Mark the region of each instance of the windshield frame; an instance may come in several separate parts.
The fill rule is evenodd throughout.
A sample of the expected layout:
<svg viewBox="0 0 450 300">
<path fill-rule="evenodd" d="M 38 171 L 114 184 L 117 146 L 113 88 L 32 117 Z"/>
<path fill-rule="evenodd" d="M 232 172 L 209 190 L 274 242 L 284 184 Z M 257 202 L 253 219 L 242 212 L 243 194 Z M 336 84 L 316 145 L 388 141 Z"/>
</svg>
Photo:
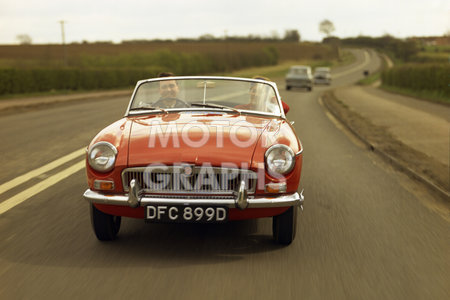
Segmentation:
<svg viewBox="0 0 450 300">
<path fill-rule="evenodd" d="M 273 88 L 280 109 L 280 113 L 259 112 L 259 111 L 239 109 L 227 109 L 207 107 L 207 108 L 198 107 L 182 108 L 164 108 L 164 111 L 169 112 L 177 112 L 206 111 L 204 112 L 212 111 L 216 112 L 218 111 L 226 113 L 236 113 L 236 110 L 243 114 L 259 115 L 266 116 L 274 116 L 286 119 L 283 107 L 277 86 L 275 82 L 258 79 L 222 76 L 175 76 L 171 77 L 164 77 L 147 79 L 138 81 L 133 92 L 124 116 L 126 117 L 143 115 L 144 114 L 158 114 L 165 113 L 160 110 L 145 109 L 139 110 L 131 110 L 131 107 L 137 92 L 140 86 L 147 83 L 170 80 L 220 80 L 239 81 L 252 83 L 261 83 L 269 85 Z"/>
</svg>

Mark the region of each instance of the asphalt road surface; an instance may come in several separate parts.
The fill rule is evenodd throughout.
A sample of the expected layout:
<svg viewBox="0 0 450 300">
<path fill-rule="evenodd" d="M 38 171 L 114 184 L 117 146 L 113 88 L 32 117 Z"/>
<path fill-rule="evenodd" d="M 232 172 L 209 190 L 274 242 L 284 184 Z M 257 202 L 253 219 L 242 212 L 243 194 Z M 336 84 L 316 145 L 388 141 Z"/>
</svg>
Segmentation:
<svg viewBox="0 0 450 300">
<path fill-rule="evenodd" d="M 448 299 L 450 291 L 449 223 L 426 204 L 434 199 L 404 175 L 394 170 L 340 129 L 320 104 L 319 96 L 322 91 L 336 86 L 349 84 L 361 78 L 363 69 L 375 70 L 380 62 L 374 52 L 356 51 L 357 63 L 334 70 L 334 80 L 331 87 L 315 87 L 312 93 L 297 89 L 285 91 L 283 81 L 279 82 L 281 96 L 292 107 L 287 117 L 292 120 L 305 149 L 301 186 L 305 191 L 305 206 L 299 217 L 297 237 L 290 246 L 284 247 L 272 243 L 271 219 L 250 220 L 217 225 L 147 224 L 140 220 L 123 218 L 118 240 L 107 243 L 98 242 L 91 229 L 88 204 L 81 196 L 87 187 L 82 162 L 82 150 L 100 129 L 123 115 L 129 99 L 121 98 L 74 103 L 0 117 L 0 166 L 0 206 L 12 203 L 0 216 L 0 299 L 102 298 L 121 299 L 427 299 Z M 26 174 L 77 150 L 80 151 L 49 168 Z"/>
</svg>

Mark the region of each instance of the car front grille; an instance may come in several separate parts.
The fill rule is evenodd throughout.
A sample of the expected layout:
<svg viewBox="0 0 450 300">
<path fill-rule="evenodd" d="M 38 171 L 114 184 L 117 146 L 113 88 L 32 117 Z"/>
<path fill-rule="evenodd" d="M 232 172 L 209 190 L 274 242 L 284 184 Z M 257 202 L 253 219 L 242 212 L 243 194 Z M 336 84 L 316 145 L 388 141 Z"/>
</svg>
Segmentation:
<svg viewBox="0 0 450 300">
<path fill-rule="evenodd" d="M 131 180 L 135 179 L 144 193 L 182 194 L 209 195 L 229 195 L 238 190 L 241 181 L 245 182 L 249 194 L 255 193 L 257 178 L 257 173 L 248 170 L 228 168 L 206 167 L 200 167 L 189 165 L 181 165 L 179 166 L 157 166 L 130 168 L 125 169 L 122 173 L 123 188 L 127 193 L 129 190 L 129 185 Z"/>
</svg>

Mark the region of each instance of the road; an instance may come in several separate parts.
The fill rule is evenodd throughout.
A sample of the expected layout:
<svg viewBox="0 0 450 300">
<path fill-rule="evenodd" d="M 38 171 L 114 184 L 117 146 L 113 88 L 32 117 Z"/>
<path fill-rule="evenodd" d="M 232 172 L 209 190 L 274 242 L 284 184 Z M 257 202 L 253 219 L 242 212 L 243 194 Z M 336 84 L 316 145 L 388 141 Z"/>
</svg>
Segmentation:
<svg viewBox="0 0 450 300">
<path fill-rule="evenodd" d="M 84 159 L 82 154 L 32 178 L 19 179 L 18 184 L 0 194 L 0 206 L 20 193 L 23 200 L 0 215 L 0 299 L 98 298 L 207 299 L 447 299 L 450 291 L 449 223 L 425 204 L 433 198 L 404 175 L 393 169 L 339 128 L 320 104 L 319 94 L 327 89 L 352 83 L 361 78 L 363 69 L 375 70 L 380 62 L 372 52 L 356 51 L 357 60 L 354 64 L 334 70 L 334 79 L 332 87 L 317 87 L 311 92 L 297 90 L 285 91 L 283 82 L 279 82 L 281 96 L 292 107 L 287 117 L 292 120 L 305 149 L 301 186 L 305 191 L 305 210 L 300 213 L 296 240 L 288 248 L 274 245 L 271 235 L 271 219 L 250 220 L 217 225 L 147 224 L 140 220 L 123 219 L 118 241 L 103 244 L 95 238 L 90 225 L 88 205 L 81 195 L 87 187 L 84 170 L 66 171 Z M 0 117 L 1 165 L 0 184 L 43 166 L 87 145 L 100 129 L 123 115 L 129 100 L 125 96 L 107 100 L 85 101 Z M 48 187 L 39 189 L 39 182 L 48 182 Z M 67 177 L 52 184 L 63 173 Z"/>
</svg>

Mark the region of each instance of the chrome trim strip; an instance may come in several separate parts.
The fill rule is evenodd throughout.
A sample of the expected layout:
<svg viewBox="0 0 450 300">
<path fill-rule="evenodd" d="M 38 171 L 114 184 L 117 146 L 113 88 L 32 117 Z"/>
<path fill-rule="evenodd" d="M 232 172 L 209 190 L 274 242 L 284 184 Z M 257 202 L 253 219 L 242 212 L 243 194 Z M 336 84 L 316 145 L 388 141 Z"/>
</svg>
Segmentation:
<svg viewBox="0 0 450 300">
<path fill-rule="evenodd" d="M 148 198 L 144 195 L 140 200 L 140 206 L 146 206 L 151 204 L 195 205 L 226 206 L 230 208 L 236 208 L 235 199 L 198 199 L 156 198 Z M 248 203 L 248 208 L 262 208 L 275 207 L 298 206 L 303 204 L 304 200 L 304 195 L 296 193 L 285 195 L 281 195 L 277 197 L 250 197 L 247 199 Z M 114 205 L 125 206 L 129 207 L 127 202 L 128 198 L 128 194 L 114 195 L 107 195 L 87 189 L 83 196 L 84 198 L 92 203 Z"/>
<path fill-rule="evenodd" d="M 295 154 L 296 157 L 303 153 L 303 149 L 304 151 L 303 147 L 300 151 Z"/>
</svg>

